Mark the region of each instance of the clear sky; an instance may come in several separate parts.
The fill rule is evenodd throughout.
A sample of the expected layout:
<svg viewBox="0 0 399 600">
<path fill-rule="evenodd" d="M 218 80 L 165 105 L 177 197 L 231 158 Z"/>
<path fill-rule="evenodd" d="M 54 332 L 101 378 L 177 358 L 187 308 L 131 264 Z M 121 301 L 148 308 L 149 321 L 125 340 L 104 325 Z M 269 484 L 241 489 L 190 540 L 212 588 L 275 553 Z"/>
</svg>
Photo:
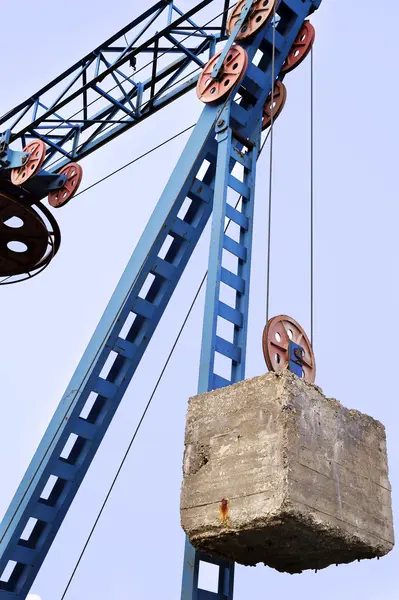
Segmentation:
<svg viewBox="0 0 399 600">
<path fill-rule="evenodd" d="M 315 87 L 316 315 L 315 348 L 318 367 L 317 381 L 326 394 L 381 420 L 386 425 L 394 510 L 398 514 L 399 461 L 396 341 L 399 331 L 398 321 L 397 246 L 399 214 L 397 191 L 398 88 L 395 58 L 399 50 L 397 30 L 399 7 L 395 0 L 385 0 L 382 15 L 371 0 L 325 0 L 312 19 L 317 31 L 315 50 Z M 80 197 L 56 213 L 63 235 L 61 251 L 49 269 L 33 281 L 0 289 L 2 324 L 0 355 L 2 386 L 2 417 L 0 421 L 0 451 L 2 470 L 0 513 L 6 509 L 38 443 L 184 145 L 186 136 Z M 203 297 L 192 316 L 101 521 L 68 594 L 67 600 L 152 599 L 179 599 L 184 535 L 179 526 L 179 499 L 186 401 L 196 392 Z M 30 3 L 3 2 L 0 114 L 13 107 L 143 11 L 152 1 L 60 0 L 56 5 L 49 0 Z M 43 600 L 59 599 L 147 399 L 206 267 L 208 239 L 205 235 L 190 265 L 51 550 L 32 590 Z M 271 314 L 288 313 L 309 328 L 309 60 L 287 78 L 288 102 L 276 126 L 273 206 Z M 297 576 L 282 575 L 264 567 L 237 569 L 235 600 L 278 597 L 302 600 L 354 600 L 398 600 L 397 551 L 385 558 Z M 85 186 L 195 121 L 203 107 L 192 93 L 83 161 Z M 260 342 L 265 316 L 265 296 L 268 159 L 266 151 L 258 164 L 247 377 L 265 372 Z M 222 0 L 215 0 L 212 14 L 221 11 Z M 182 10 L 193 5 L 192 0 L 180 0 Z"/>
</svg>

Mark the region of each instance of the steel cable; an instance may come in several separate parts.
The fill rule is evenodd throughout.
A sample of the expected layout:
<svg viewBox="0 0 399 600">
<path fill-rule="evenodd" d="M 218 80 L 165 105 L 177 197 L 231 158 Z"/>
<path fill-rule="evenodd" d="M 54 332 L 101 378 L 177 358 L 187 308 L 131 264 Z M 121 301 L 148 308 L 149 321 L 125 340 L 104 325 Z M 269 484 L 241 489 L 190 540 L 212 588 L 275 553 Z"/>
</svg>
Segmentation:
<svg viewBox="0 0 399 600">
<path fill-rule="evenodd" d="M 144 153 L 133 159 L 127 163 L 113 171 L 107 175 L 96 181 L 92 184 L 75 194 L 75 198 L 79 196 L 100 184 L 121 171 L 130 166 L 154 152 L 164 146 L 168 143 L 176 139 L 185 133 L 189 131 L 194 128 L 196 124 L 193 124 L 176 134 L 160 143 Z"/>
<path fill-rule="evenodd" d="M 310 78 L 310 93 L 311 97 L 310 104 L 310 156 L 310 313 L 311 325 L 310 323 L 311 341 L 312 348 L 314 343 L 314 71 L 313 48 L 312 46 L 310 66 L 311 71 Z"/>
<path fill-rule="evenodd" d="M 274 129 L 274 100 L 275 78 L 275 50 L 276 28 L 276 4 L 275 2 L 273 13 L 273 26 L 272 49 L 272 76 L 271 99 L 271 113 L 270 136 L 269 178 L 268 210 L 267 245 L 267 261 L 266 284 L 266 326 L 269 320 L 270 300 L 270 283 L 271 261 L 271 236 L 272 214 L 272 188 L 273 166 L 273 151 Z"/>
</svg>

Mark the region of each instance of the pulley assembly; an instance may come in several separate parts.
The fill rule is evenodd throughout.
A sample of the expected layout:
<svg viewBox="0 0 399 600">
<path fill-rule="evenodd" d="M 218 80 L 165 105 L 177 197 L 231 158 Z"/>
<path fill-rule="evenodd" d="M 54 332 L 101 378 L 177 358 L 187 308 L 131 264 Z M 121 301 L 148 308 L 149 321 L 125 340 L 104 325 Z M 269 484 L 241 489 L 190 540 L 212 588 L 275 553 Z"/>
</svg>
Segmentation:
<svg viewBox="0 0 399 600">
<path fill-rule="evenodd" d="M 265 104 L 263 109 L 262 130 L 266 129 L 272 124 L 272 120 L 276 120 L 281 113 L 285 105 L 287 97 L 287 90 L 283 82 L 279 80 L 277 80 L 272 93 L 270 93 L 268 98 Z"/>
<path fill-rule="evenodd" d="M 281 74 L 286 74 L 294 69 L 305 60 L 312 48 L 315 38 L 315 30 L 313 26 L 309 21 L 305 21 L 295 41 L 281 70 Z"/>
<path fill-rule="evenodd" d="M 27 182 L 31 178 L 39 171 L 45 159 L 46 151 L 46 144 L 41 140 L 35 140 L 29 144 L 24 148 L 24 152 L 28 155 L 22 166 L 11 170 L 11 182 L 16 186 L 20 186 Z"/>
<path fill-rule="evenodd" d="M 216 103 L 226 98 L 243 79 L 248 66 L 248 57 L 245 49 L 237 44 L 233 44 L 216 78 L 212 75 L 222 51 L 214 55 L 204 67 L 197 83 L 197 97 L 205 103 Z M 283 65 L 278 78 L 270 95 L 264 107 L 262 125 L 262 130 L 266 130 L 281 113 L 285 105 L 287 97 L 287 91 L 282 81 L 285 75 L 301 64 L 311 51 L 315 38 L 315 29 L 309 21 L 305 21 L 300 30 Z M 249 38 L 273 19 L 278 2 L 278 0 L 259 0 L 254 2 L 245 19 L 236 37 L 236 41 L 244 41 Z M 230 35 L 241 16 L 246 0 L 241 0 L 233 9 L 228 18 L 227 30 Z"/>
<path fill-rule="evenodd" d="M 13 152 L 4 141 L 0 145 L 0 159 L 6 166 L 10 156 L 20 164 L 11 168 L 3 168 L 0 172 L 0 284 L 9 284 L 32 278 L 47 267 L 60 247 L 61 237 L 58 225 L 52 214 L 40 201 L 47 193 L 50 206 L 56 208 L 63 206 L 71 199 L 78 189 L 82 178 L 82 167 L 75 163 L 69 163 L 61 168 L 58 173 L 47 172 L 44 168 L 48 148 L 41 139 L 36 139 L 27 144 L 22 153 Z"/>
<path fill-rule="evenodd" d="M 217 79 L 212 79 L 212 72 L 222 52 L 217 53 L 206 65 L 203 70 L 198 81 L 197 88 L 197 97 L 205 103 L 218 102 L 228 96 L 233 88 L 240 82 L 245 74 L 248 64 L 248 56 L 246 50 L 240 46 L 235 44 L 232 48 L 223 62 L 220 74 Z"/>
<path fill-rule="evenodd" d="M 42 204 L 27 205 L 10 195 L 0 194 L 0 283 L 7 284 L 33 277 L 46 268 L 59 249 L 61 237 L 59 228 L 56 221 L 48 209 Z"/>
<path fill-rule="evenodd" d="M 290 370 L 300 377 L 312 383 L 315 381 L 316 369 L 315 358 L 310 341 L 304 330 L 297 321 L 286 315 L 280 315 L 270 319 L 264 329 L 263 336 L 263 350 L 264 356 L 267 366 L 270 371 L 281 372 L 285 370 Z"/>
<path fill-rule="evenodd" d="M 254 34 L 272 19 L 279 0 L 256 0 L 252 5 L 247 17 L 238 34 L 235 40 L 242 40 L 248 38 Z M 246 3 L 246 0 L 241 0 L 233 9 L 229 16 L 227 26 L 227 31 L 230 36 L 236 24 L 240 18 Z"/>
<path fill-rule="evenodd" d="M 55 208 L 59 208 L 67 203 L 71 199 L 78 189 L 83 176 L 83 171 L 81 166 L 77 163 L 70 163 L 59 170 L 59 175 L 64 175 L 66 179 L 61 188 L 49 192 L 48 199 L 51 206 Z"/>
</svg>

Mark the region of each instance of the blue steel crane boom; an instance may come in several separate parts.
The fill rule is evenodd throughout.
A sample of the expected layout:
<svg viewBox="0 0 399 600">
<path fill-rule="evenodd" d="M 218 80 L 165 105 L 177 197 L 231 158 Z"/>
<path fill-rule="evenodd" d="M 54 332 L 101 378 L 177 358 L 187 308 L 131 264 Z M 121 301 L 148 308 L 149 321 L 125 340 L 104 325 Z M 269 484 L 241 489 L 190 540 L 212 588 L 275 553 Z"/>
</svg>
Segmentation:
<svg viewBox="0 0 399 600">
<path fill-rule="evenodd" d="M 0 600 L 25 598 L 61 525 L 201 235 L 212 213 L 211 240 L 198 390 L 204 392 L 242 380 L 245 375 L 245 363 L 256 165 L 259 149 L 263 108 L 273 88 L 273 73 L 277 77 L 307 16 L 320 5 L 321 0 L 281 0 L 275 4 L 275 18 L 253 35 L 239 42 L 248 57 L 248 66 L 233 86 L 232 93 L 219 102 L 206 104 L 106 309 L 12 501 L 0 526 Z M 49 134 L 45 138 L 51 158 L 57 152 L 69 159 L 77 159 L 77 144 L 70 155 L 63 147 L 69 135 L 87 127 L 91 132 L 87 142 L 80 147 L 82 157 L 136 123 L 132 115 L 127 124 L 112 124 L 109 133 L 103 133 L 107 118 L 113 119 L 115 99 L 102 109 L 101 117 L 89 118 L 87 108 L 79 127 L 59 116 L 60 104 L 67 105 L 67 98 L 58 100 L 39 118 L 36 111 L 48 87 L 0 119 L 0 125 L 14 118 L 14 124 L 4 136 L 4 150 L 11 160 L 18 159 L 18 153 L 10 149 L 9 142 L 41 135 L 39 128 L 55 121 L 67 124 L 68 132 L 55 148 Z M 181 600 L 231 600 L 233 595 L 234 564 L 201 555 L 186 541 Z M 200 560 L 219 565 L 219 591 L 215 593 L 199 589 L 198 578 Z M 241 16 L 230 34 L 225 51 L 214 64 L 214 73 L 221 70 L 237 47 L 234 43 L 253 0 L 245 0 Z M 147 104 L 149 114 L 193 86 L 192 82 L 162 98 L 149 81 L 140 87 L 149 89 L 153 100 Z M 176 80 L 185 61 L 197 62 L 191 50 L 161 72 Z M 176 8 L 171 2 L 161 1 L 135 21 L 135 26 L 145 19 L 154 18 L 168 6 L 169 14 Z M 157 35 L 158 43 L 164 34 L 171 41 L 170 33 L 193 17 L 194 8 Z M 230 377 L 221 377 L 217 372 L 214 359 L 218 353 L 229 361 Z M 197 55 L 215 48 L 215 40 L 203 32 Z M 233 340 L 224 339 L 217 328 L 221 319 L 233 325 Z M 99 55 L 96 51 L 68 72 L 83 78 L 82 69 Z M 238 234 L 234 240 L 224 229 L 226 217 L 238 227 Z M 221 300 L 221 283 L 228 287 L 235 298 L 228 304 Z M 139 91 L 136 82 L 122 102 L 124 107 Z M 22 117 L 34 110 L 30 125 L 17 129 Z M 236 268 L 226 268 L 224 259 L 226 254 L 236 260 Z M 117 69 L 130 58 L 126 52 L 114 65 Z M 235 175 L 234 167 L 241 166 L 242 178 Z M 238 202 L 231 204 L 232 191 L 239 196 Z M 205 160 L 208 166 L 204 175 L 199 174 Z M 86 82 L 79 91 L 84 99 Z M 210 4 L 213 0 L 206 0 L 196 7 Z M 161 77 L 154 68 L 154 78 Z"/>
</svg>

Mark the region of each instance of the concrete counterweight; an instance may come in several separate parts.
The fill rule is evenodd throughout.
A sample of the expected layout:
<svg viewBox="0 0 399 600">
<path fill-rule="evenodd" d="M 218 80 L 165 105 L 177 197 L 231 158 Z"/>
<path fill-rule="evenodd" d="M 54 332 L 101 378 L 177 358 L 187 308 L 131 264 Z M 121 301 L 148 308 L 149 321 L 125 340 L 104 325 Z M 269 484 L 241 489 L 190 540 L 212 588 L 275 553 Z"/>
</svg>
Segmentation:
<svg viewBox="0 0 399 600">
<path fill-rule="evenodd" d="M 318 387 L 301 380 L 288 371 L 281 374 L 271 373 L 191 398 L 189 402 L 185 440 L 184 475 L 181 497 L 181 523 L 194 547 L 205 553 L 225 557 L 245 565 L 254 565 L 261 562 L 282 572 L 297 573 L 307 569 L 320 569 L 330 565 L 383 556 L 393 548 L 394 541 L 390 483 L 388 477 L 385 429 L 381 423 L 355 410 L 349 410 L 336 400 L 326 398 Z"/>
</svg>

